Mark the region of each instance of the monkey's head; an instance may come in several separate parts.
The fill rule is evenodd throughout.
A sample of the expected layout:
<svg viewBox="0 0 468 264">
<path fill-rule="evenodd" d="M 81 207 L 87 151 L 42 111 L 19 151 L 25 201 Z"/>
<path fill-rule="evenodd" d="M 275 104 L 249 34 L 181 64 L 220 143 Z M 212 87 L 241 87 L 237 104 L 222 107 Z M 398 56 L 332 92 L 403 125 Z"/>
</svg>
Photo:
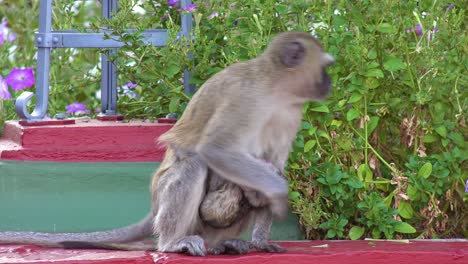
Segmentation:
<svg viewBox="0 0 468 264">
<path fill-rule="evenodd" d="M 303 32 L 284 32 L 275 37 L 267 49 L 265 53 L 268 57 L 272 58 L 272 63 L 278 78 L 278 89 L 300 98 L 306 101 L 311 100 L 322 100 L 327 96 L 331 88 L 331 80 L 326 71 L 327 66 L 331 65 L 334 61 L 333 57 L 324 51 L 320 43 L 310 34 Z"/>
</svg>

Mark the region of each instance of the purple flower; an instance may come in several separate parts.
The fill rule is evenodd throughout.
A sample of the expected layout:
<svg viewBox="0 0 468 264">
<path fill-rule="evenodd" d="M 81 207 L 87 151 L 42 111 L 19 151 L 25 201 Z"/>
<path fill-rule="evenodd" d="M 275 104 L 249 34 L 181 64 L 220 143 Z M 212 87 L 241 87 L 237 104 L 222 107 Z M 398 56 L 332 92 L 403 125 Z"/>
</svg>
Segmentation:
<svg viewBox="0 0 468 264">
<path fill-rule="evenodd" d="M 137 87 L 138 85 L 132 82 L 129 82 L 125 85 L 129 88 L 132 89 Z"/>
<path fill-rule="evenodd" d="M 449 9 L 453 9 L 455 6 L 452 2 L 449 6 Z"/>
<path fill-rule="evenodd" d="M 10 42 L 12 42 L 17 39 L 16 38 L 15 34 L 8 28 L 8 23 L 4 17 L 0 25 L 0 44 L 1 46 L 4 42 L 6 40 Z"/>
<path fill-rule="evenodd" d="M 20 69 L 14 68 L 5 79 L 6 83 L 11 86 L 12 89 L 18 91 L 18 90 L 22 90 L 25 88 L 29 88 L 33 86 L 35 82 L 33 70 L 32 68 L 28 68 Z"/>
<path fill-rule="evenodd" d="M 3 100 L 12 99 L 12 97 L 9 91 L 8 90 L 8 86 L 5 80 L 4 80 L 2 76 L 0 76 L 0 98 Z"/>
<path fill-rule="evenodd" d="M 172 7 L 179 5 L 179 0 L 169 0 L 167 4 Z"/>
<path fill-rule="evenodd" d="M 183 10 L 189 12 L 195 11 L 195 9 L 199 6 L 196 4 L 192 4 L 188 5 L 179 9 L 179 11 Z"/>
<path fill-rule="evenodd" d="M 423 33 L 421 25 L 417 25 L 414 27 L 414 31 L 416 31 L 417 35 L 422 35 Z"/>
<path fill-rule="evenodd" d="M 75 102 L 67 106 L 66 107 L 67 113 L 70 114 L 89 114 L 90 112 L 91 111 L 86 109 L 86 105 L 78 102 Z"/>
<path fill-rule="evenodd" d="M 209 19 L 209 20 L 215 17 L 218 17 L 219 15 L 219 13 L 218 12 L 214 12 L 208 16 L 207 15 L 207 19 Z"/>
<path fill-rule="evenodd" d="M 468 178 L 465 184 L 465 192 L 468 192 Z"/>
<path fill-rule="evenodd" d="M 131 82 L 130 82 L 120 87 L 118 87 L 118 91 L 124 93 L 122 94 L 131 98 L 137 98 L 138 96 L 138 95 L 134 90 L 130 90 L 138 86 L 135 84 Z"/>
</svg>

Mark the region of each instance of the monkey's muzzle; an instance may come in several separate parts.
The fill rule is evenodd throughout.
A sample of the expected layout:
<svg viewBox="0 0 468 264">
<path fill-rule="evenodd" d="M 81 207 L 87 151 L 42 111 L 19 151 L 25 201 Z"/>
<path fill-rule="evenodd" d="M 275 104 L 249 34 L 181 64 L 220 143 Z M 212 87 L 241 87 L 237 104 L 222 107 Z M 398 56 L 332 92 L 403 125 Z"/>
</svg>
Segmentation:
<svg viewBox="0 0 468 264">
<path fill-rule="evenodd" d="M 321 74 L 321 81 L 317 84 L 317 88 L 319 95 L 320 99 L 325 98 L 329 93 L 331 89 L 331 79 L 329 75 L 327 73 L 325 68 L 323 68 Z"/>
</svg>

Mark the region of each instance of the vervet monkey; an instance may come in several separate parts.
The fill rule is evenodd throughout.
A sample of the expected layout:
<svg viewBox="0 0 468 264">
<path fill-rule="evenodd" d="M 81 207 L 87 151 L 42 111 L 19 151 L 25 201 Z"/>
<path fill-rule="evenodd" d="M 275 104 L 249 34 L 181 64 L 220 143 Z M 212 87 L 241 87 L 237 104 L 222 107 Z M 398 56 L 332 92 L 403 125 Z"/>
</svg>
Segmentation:
<svg viewBox="0 0 468 264">
<path fill-rule="evenodd" d="M 263 54 L 251 60 L 233 64 L 208 79 L 194 95 L 180 119 L 170 130 L 159 138 L 167 147 L 166 155 L 151 182 L 152 210 L 146 218 L 139 223 L 119 229 L 89 233 L 0 232 L 0 243 L 23 243 L 54 247 L 77 248 L 88 248 L 135 249 L 122 243 L 139 240 L 152 235 L 158 237 L 156 249 L 163 252 L 176 252 L 199 256 L 209 253 L 218 254 L 243 254 L 254 248 L 259 251 L 274 252 L 285 251 L 279 246 L 268 242 L 273 217 L 282 218 L 287 215 L 288 189 L 287 181 L 282 175 L 291 146 L 301 122 L 303 104 L 308 101 L 323 100 L 329 92 L 331 82 L 325 68 L 333 62 L 333 58 L 324 52 L 318 41 L 306 32 L 283 32 L 274 38 Z M 239 240 L 238 236 L 253 225 L 252 241 Z"/>
</svg>

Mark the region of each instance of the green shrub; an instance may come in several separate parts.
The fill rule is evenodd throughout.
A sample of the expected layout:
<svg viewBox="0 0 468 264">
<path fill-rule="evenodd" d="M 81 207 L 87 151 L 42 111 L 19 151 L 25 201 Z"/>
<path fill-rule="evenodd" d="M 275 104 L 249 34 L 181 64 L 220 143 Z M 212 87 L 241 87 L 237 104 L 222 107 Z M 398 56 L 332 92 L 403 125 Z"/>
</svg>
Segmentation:
<svg viewBox="0 0 468 264">
<path fill-rule="evenodd" d="M 198 87 L 208 78 L 228 65 L 254 57 L 259 54 L 276 33 L 288 30 L 308 31 L 317 35 L 326 50 L 335 56 L 337 61 L 330 69 L 334 90 L 327 101 L 307 104 L 304 108 L 304 119 L 290 156 L 287 169 L 290 180 L 290 200 L 292 209 L 298 214 L 308 238 L 357 239 L 366 237 L 381 238 L 436 238 L 467 237 L 467 225 L 465 182 L 468 178 L 465 115 L 467 108 L 467 44 L 464 1 L 291 1 L 248 0 L 244 1 L 195 1 L 193 41 L 175 37 L 180 30 L 180 11 L 176 8 L 169 8 L 166 1 L 141 1 L 119 0 L 119 14 L 109 21 L 82 16 L 82 12 L 99 14 L 98 9 L 85 4 L 77 6 L 81 13 L 70 13 L 68 1 L 56 1 L 54 21 L 59 28 L 82 28 L 86 20 L 93 31 L 104 25 L 113 30 L 113 36 L 127 42 L 115 58 L 119 65 L 119 85 L 131 82 L 138 85 L 134 90 L 136 97 L 128 96 L 120 89 L 117 109 L 128 118 L 154 119 L 173 112 L 182 113 L 190 96 L 183 94 L 182 71 L 187 68 L 194 74 L 191 82 Z M 51 78 L 50 114 L 65 112 L 65 106 L 75 101 L 86 103 L 91 111 L 99 107 L 99 101 L 93 94 L 98 90 L 100 74 L 86 74 L 97 65 L 98 51 L 82 50 L 54 50 Z M 37 1 L 33 1 L 32 8 L 8 3 L 0 8 L 18 37 L 16 60 L 7 60 L 8 43 L 0 47 L 3 77 L 14 66 L 34 66 L 33 32 L 38 24 L 27 25 L 25 17 L 37 17 Z M 141 31 L 147 28 L 168 28 L 170 37 L 167 47 L 156 48 L 141 42 Z M 4 112 L 0 118 L 13 119 L 13 103 L 3 100 Z M 143 15 L 130 11 L 139 5 L 147 13 Z M 124 28 L 140 29 L 131 34 L 125 33 Z M 75 58 L 73 63 L 68 63 L 69 57 Z"/>
</svg>

